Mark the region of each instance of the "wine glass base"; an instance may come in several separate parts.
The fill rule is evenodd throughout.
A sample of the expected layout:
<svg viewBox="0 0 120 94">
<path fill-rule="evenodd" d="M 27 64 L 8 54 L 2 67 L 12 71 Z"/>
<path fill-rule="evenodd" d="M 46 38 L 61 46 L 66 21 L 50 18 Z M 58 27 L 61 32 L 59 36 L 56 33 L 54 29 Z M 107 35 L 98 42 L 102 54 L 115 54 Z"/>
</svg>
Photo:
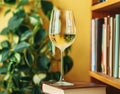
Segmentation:
<svg viewBox="0 0 120 94">
<path fill-rule="evenodd" d="M 58 86 L 73 86 L 74 84 L 70 82 L 63 81 L 59 81 L 54 83 L 51 85 Z"/>
</svg>

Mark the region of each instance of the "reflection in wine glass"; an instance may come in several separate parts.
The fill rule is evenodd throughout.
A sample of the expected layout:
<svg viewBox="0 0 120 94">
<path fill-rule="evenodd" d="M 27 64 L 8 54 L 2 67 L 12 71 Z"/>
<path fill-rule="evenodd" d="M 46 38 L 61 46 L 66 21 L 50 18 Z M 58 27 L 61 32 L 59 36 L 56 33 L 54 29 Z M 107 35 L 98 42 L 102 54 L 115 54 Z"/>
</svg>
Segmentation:
<svg viewBox="0 0 120 94">
<path fill-rule="evenodd" d="M 73 83 L 67 82 L 64 80 L 64 75 L 63 62 L 63 58 L 62 54 L 66 48 L 70 46 L 74 42 L 76 34 L 76 28 L 74 18 L 73 12 L 70 10 L 65 10 L 53 9 L 51 16 L 49 30 L 49 35 L 50 39 L 54 45 L 60 49 L 61 53 L 61 74 L 60 79 L 59 81 L 55 83 L 55 85 L 60 86 L 66 86 L 73 85 Z"/>
</svg>

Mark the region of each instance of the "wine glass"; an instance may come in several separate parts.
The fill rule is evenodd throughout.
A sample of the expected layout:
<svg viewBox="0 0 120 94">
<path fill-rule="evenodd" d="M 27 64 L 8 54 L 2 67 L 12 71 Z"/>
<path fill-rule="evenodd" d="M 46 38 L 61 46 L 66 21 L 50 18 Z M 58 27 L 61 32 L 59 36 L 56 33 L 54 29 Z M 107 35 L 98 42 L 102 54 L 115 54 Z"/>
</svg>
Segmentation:
<svg viewBox="0 0 120 94">
<path fill-rule="evenodd" d="M 73 85 L 73 83 L 67 82 L 64 80 L 64 76 L 63 61 L 63 53 L 65 49 L 71 45 L 72 45 L 73 41 L 74 42 L 76 34 L 76 29 L 74 17 L 72 10 L 67 10 L 53 9 L 50 20 L 49 31 L 49 35 L 50 39 L 54 45 L 60 49 L 61 53 L 61 61 L 60 74 L 61 72 L 60 80 L 58 82 L 54 83 L 54 85 L 61 86 L 69 86 Z"/>
</svg>

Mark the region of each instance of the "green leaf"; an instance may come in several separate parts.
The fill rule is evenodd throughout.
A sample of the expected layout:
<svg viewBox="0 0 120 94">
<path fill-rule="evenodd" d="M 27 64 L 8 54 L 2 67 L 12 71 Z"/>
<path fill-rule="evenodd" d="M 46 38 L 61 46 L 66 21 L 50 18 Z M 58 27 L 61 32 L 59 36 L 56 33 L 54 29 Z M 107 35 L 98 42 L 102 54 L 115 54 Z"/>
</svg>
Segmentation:
<svg viewBox="0 0 120 94">
<path fill-rule="evenodd" d="M 32 79 L 32 77 L 30 76 L 24 76 L 20 78 L 20 80 L 29 81 L 33 80 Z"/>
<path fill-rule="evenodd" d="M 39 17 L 41 16 L 35 13 L 32 13 L 29 18 L 30 18 L 30 23 L 35 26 L 35 25 L 39 25 L 43 24 L 42 19 Z"/>
<path fill-rule="evenodd" d="M 4 0 L 5 3 L 11 4 L 15 4 L 16 2 L 16 0 Z"/>
<path fill-rule="evenodd" d="M 3 86 L 3 81 L 0 81 L 0 86 Z"/>
<path fill-rule="evenodd" d="M 15 87 L 20 88 L 20 89 L 23 88 L 29 87 L 28 86 L 30 82 L 31 80 L 32 82 L 32 77 L 28 76 L 23 76 L 23 77 L 20 75 L 14 73 L 13 77 L 12 81 L 13 80 Z"/>
<path fill-rule="evenodd" d="M 3 48 L 5 49 L 0 50 L 0 62 L 2 62 L 6 61 L 9 55 L 9 49 L 7 48 Z"/>
<path fill-rule="evenodd" d="M 14 50 L 15 51 L 19 52 L 23 51 L 23 50 L 28 48 L 30 45 L 29 43 L 25 42 L 21 42 L 17 45 L 16 46 Z"/>
<path fill-rule="evenodd" d="M 26 31 L 30 30 L 28 26 L 26 25 L 22 25 L 24 24 L 20 25 L 20 26 L 16 31 L 17 35 L 21 36 L 19 37 L 23 36 L 22 33 L 23 35 Z"/>
<path fill-rule="evenodd" d="M 17 66 L 18 71 L 21 72 L 25 72 L 29 73 L 31 69 L 26 65 L 21 65 Z"/>
<path fill-rule="evenodd" d="M 3 80 L 4 80 L 4 83 L 5 87 L 6 87 L 8 83 L 7 82 L 11 75 L 9 75 L 11 74 L 7 72 Z"/>
<path fill-rule="evenodd" d="M 49 72 L 48 71 L 47 76 L 43 81 L 52 81 L 50 82 L 54 81 L 52 82 L 57 81 L 60 79 L 60 72 Z"/>
<path fill-rule="evenodd" d="M 10 44 L 8 40 L 3 41 L 1 43 L 1 47 L 4 48 L 8 48 L 9 49 L 10 48 Z"/>
<path fill-rule="evenodd" d="M 53 46 L 51 41 L 49 39 L 48 44 L 48 46 L 49 50 L 48 48 L 49 52 L 54 53 L 53 50 Z"/>
<path fill-rule="evenodd" d="M 14 62 L 9 62 L 8 67 L 8 69 L 9 73 L 13 72 L 13 71 L 15 67 Z"/>
<path fill-rule="evenodd" d="M 33 80 L 21 80 L 20 78 L 20 88 L 24 88 L 23 89 L 29 86 L 29 83 Z"/>
<path fill-rule="evenodd" d="M 45 30 L 43 29 L 39 29 L 35 35 L 34 40 L 35 44 L 37 44 L 43 40 L 46 36 L 47 34 Z"/>
<path fill-rule="evenodd" d="M 57 81 L 60 79 L 60 72 L 53 72 L 53 79 Z"/>
<path fill-rule="evenodd" d="M 48 71 L 50 66 L 50 59 L 45 55 L 41 56 L 40 56 L 37 61 L 37 64 L 40 70 L 44 71 Z"/>
<path fill-rule="evenodd" d="M 46 77 L 46 73 L 38 73 L 40 74 L 36 74 L 33 76 L 33 80 L 34 84 L 39 85 L 42 80 Z"/>
<path fill-rule="evenodd" d="M 10 60 L 11 62 L 20 63 L 21 57 L 22 56 L 18 53 L 14 53 L 10 56 Z"/>
<path fill-rule="evenodd" d="M 64 52 L 65 52 L 65 55 L 69 55 L 67 54 L 71 51 L 71 47 L 73 46 L 70 46 L 66 48 Z"/>
<path fill-rule="evenodd" d="M 32 92 L 31 94 L 43 94 L 40 89 L 40 86 L 37 86 L 37 85 L 33 87 Z"/>
<path fill-rule="evenodd" d="M 73 62 L 71 57 L 67 55 L 63 57 L 63 60 L 64 64 L 63 62 L 64 66 L 64 72 L 65 74 L 71 70 L 73 65 Z"/>
<path fill-rule="evenodd" d="M 16 16 L 12 16 L 14 17 L 11 17 L 8 23 L 8 26 L 9 30 L 13 31 L 18 28 L 21 24 L 23 22 L 24 18 L 19 18 Z"/>
<path fill-rule="evenodd" d="M 21 41 L 25 40 L 32 35 L 32 30 L 28 30 L 22 34 L 21 37 Z"/>
<path fill-rule="evenodd" d="M 26 2 L 27 4 L 29 0 L 22 0 L 18 3 L 17 8 L 18 8 L 26 4 Z"/>
<path fill-rule="evenodd" d="M 23 91 L 19 90 L 14 90 L 13 89 L 12 94 L 25 94 Z"/>
<path fill-rule="evenodd" d="M 7 92 L 5 91 L 0 91 L 0 94 L 7 94 Z"/>
<path fill-rule="evenodd" d="M 3 29 L 2 30 L 0 33 L 1 35 L 5 35 L 9 33 L 10 32 L 9 27 L 7 27 Z"/>
<path fill-rule="evenodd" d="M 41 54 L 43 53 L 43 54 L 48 52 L 50 50 L 49 47 L 49 42 L 48 44 L 49 40 L 43 40 L 40 44 L 36 45 L 35 46 L 36 51 Z"/>
<path fill-rule="evenodd" d="M 34 61 L 34 59 L 33 54 L 29 51 L 28 50 L 25 54 L 25 60 L 28 66 L 31 67 Z"/>
<path fill-rule="evenodd" d="M 45 0 L 41 0 L 42 9 L 44 13 L 48 16 L 49 19 L 50 17 L 50 15 L 53 8 L 53 4 L 49 1 Z"/>
<path fill-rule="evenodd" d="M 18 8 L 14 11 L 13 15 L 14 14 L 13 16 L 16 16 L 18 18 L 24 18 L 26 16 L 26 12 L 25 12 L 24 8 Z"/>
<path fill-rule="evenodd" d="M 20 39 L 18 35 L 16 34 L 12 34 L 13 42 L 12 41 L 12 46 L 16 45 L 16 43 L 17 45 Z"/>
<path fill-rule="evenodd" d="M 19 88 L 19 79 L 20 75 L 16 74 L 18 75 L 13 74 L 12 80 L 14 84 L 15 87 Z"/>
<path fill-rule="evenodd" d="M 7 68 L 5 67 L 0 67 L 0 74 L 3 74 L 7 72 Z"/>
<path fill-rule="evenodd" d="M 4 15 L 7 15 L 11 10 L 12 9 L 8 9 L 5 13 Z"/>
</svg>

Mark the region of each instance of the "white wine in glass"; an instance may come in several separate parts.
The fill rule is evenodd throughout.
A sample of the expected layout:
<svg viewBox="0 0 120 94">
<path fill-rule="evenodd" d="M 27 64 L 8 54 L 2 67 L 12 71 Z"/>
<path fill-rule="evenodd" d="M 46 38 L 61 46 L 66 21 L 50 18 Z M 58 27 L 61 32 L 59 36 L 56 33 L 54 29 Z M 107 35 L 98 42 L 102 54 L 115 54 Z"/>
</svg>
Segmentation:
<svg viewBox="0 0 120 94">
<path fill-rule="evenodd" d="M 64 80 L 64 76 L 63 61 L 63 54 L 62 54 L 66 48 L 70 46 L 74 42 L 76 34 L 76 29 L 74 17 L 73 12 L 71 10 L 67 10 L 53 9 L 51 16 L 49 30 L 49 35 L 50 39 L 54 45 L 60 49 L 61 53 L 61 65 L 60 74 L 61 72 L 60 80 L 58 82 L 54 83 L 55 85 L 60 86 L 68 86 L 73 85 L 73 83 L 67 82 Z"/>
</svg>

